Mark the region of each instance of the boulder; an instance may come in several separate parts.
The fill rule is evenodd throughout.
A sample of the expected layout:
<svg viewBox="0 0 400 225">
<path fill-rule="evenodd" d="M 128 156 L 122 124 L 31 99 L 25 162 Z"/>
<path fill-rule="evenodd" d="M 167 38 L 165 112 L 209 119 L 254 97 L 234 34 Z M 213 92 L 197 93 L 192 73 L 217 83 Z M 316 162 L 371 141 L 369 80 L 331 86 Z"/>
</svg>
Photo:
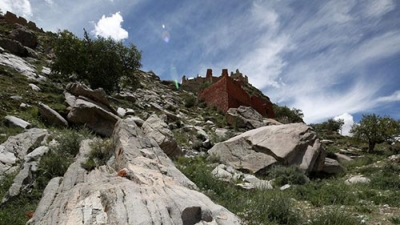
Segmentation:
<svg viewBox="0 0 400 225">
<path fill-rule="evenodd" d="M 182 153 L 182 152 L 178 145 L 172 132 L 168 127 L 168 125 L 161 119 L 155 114 L 153 114 L 143 123 L 142 127 L 144 134 L 145 134 L 149 137 L 154 139 L 160 147 L 168 156 L 172 157 L 176 157 L 183 154 Z"/>
<path fill-rule="evenodd" d="M 26 57 L 28 56 L 28 52 L 20 42 L 11 39 L 5 38 L 0 38 L 0 46 L 5 49 L 7 50 L 11 53 L 21 57 Z"/>
<path fill-rule="evenodd" d="M 5 120 L 6 125 L 15 127 L 19 127 L 25 129 L 27 129 L 31 127 L 31 124 L 28 122 L 17 117 L 13 116 L 6 116 L 5 118 L 6 122 Z"/>
<path fill-rule="evenodd" d="M 335 159 L 327 158 L 326 156 L 324 165 L 321 171 L 330 174 L 337 174 L 343 172 L 344 170 L 343 166 L 336 160 Z"/>
<path fill-rule="evenodd" d="M 223 142 L 217 144 L 208 151 L 209 154 L 218 158 L 222 163 L 234 167 L 235 169 L 248 170 L 253 173 L 262 174 L 272 165 L 276 163 L 287 165 L 295 165 L 306 172 L 321 171 L 325 162 L 325 152 L 316 136 L 316 133 L 308 126 L 302 123 L 290 124 L 263 127 L 248 131 Z"/>
<path fill-rule="evenodd" d="M 15 29 L 10 33 L 9 38 L 15 40 L 19 42 L 24 46 L 31 48 L 35 48 L 37 46 L 38 42 L 37 35 L 36 37 L 35 33 L 27 29 L 19 28 L 17 29 Z"/>
<path fill-rule="evenodd" d="M 40 92 L 41 90 L 41 88 L 34 84 L 30 83 L 29 85 L 33 91 Z"/>
<path fill-rule="evenodd" d="M 77 160 L 70 166 L 62 179 L 58 178 L 53 179 L 46 188 L 42 198 L 33 216 L 27 224 L 129 224 L 135 225 L 144 224 L 213 224 L 230 225 L 241 224 L 240 219 L 223 207 L 214 203 L 206 196 L 196 190 L 196 186 L 177 169 L 165 153 L 160 149 L 155 141 L 145 136 L 140 128 L 130 119 L 124 119 L 117 123 L 113 135 L 115 147 L 115 163 L 112 167 L 102 166 L 91 171 L 85 171 L 80 164 L 85 161 L 90 150 L 90 141 L 82 142 L 80 152 L 77 156 Z"/>
<path fill-rule="evenodd" d="M 239 171 L 230 166 L 227 166 L 223 164 L 221 164 L 214 168 L 214 170 L 210 173 L 212 173 L 214 177 L 220 180 L 235 183 L 235 185 L 241 188 L 249 190 L 252 189 L 273 189 L 271 181 L 266 180 L 262 180 L 253 175 L 249 174 L 246 174 Z"/>
<path fill-rule="evenodd" d="M 83 96 L 90 99 L 95 102 L 96 102 L 96 104 L 102 107 L 116 115 L 118 115 L 117 114 L 116 110 L 111 107 L 106 95 L 105 91 L 101 88 L 100 88 L 93 90 L 84 85 L 80 83 L 68 83 L 66 87 L 66 91 L 77 97 L 82 96 Z"/>
<path fill-rule="evenodd" d="M 68 121 L 74 124 L 81 125 L 85 125 L 92 130 L 97 133 L 104 136 L 108 137 L 112 135 L 113 130 L 116 123 L 120 118 L 106 109 L 108 108 L 103 107 L 96 102 L 90 100 L 81 96 L 76 99 L 67 116 Z"/>
<path fill-rule="evenodd" d="M 12 54 L 6 53 L 0 53 L 0 65 L 3 65 L 11 68 L 25 76 L 29 79 L 38 81 L 42 81 L 46 79 L 45 77 L 40 75 L 36 74 L 36 69 L 30 64 L 20 57 L 17 56 Z"/>
<path fill-rule="evenodd" d="M 251 129 L 258 128 L 264 126 L 263 120 L 263 116 L 254 109 L 251 107 L 241 106 L 238 108 L 231 108 L 227 110 L 226 117 L 227 123 L 237 128 L 242 128 Z"/>
<path fill-rule="evenodd" d="M 14 173 L 19 167 L 18 162 L 22 162 L 27 154 L 28 151 L 36 146 L 39 146 L 48 134 L 47 130 L 43 129 L 32 128 L 25 131 L 24 133 L 9 137 L 4 143 L 0 145 L 0 177 L 6 174 Z"/>
<path fill-rule="evenodd" d="M 61 127 L 66 127 L 68 126 L 68 122 L 57 112 L 48 106 L 42 103 L 39 103 L 38 106 L 38 110 L 40 115 L 50 124 Z"/>
</svg>

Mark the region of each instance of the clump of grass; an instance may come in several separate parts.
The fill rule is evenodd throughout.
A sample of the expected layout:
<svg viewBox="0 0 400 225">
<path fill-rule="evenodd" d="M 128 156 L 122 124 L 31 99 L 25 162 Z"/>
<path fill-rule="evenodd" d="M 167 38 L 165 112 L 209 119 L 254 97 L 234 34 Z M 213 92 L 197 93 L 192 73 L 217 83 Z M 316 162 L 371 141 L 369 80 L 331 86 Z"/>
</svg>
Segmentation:
<svg viewBox="0 0 400 225">
<path fill-rule="evenodd" d="M 82 163 L 81 166 L 85 169 L 89 171 L 92 170 L 97 167 L 104 165 L 106 165 L 108 160 L 112 157 L 114 150 L 114 145 L 111 139 L 106 139 L 102 140 L 100 139 L 96 139 L 89 145 L 92 149 L 86 162 Z"/>
<path fill-rule="evenodd" d="M 389 220 L 390 222 L 397 225 L 398 224 L 400 224 L 400 217 L 390 217 Z"/>
<path fill-rule="evenodd" d="M 352 216 L 348 213 L 343 210 L 335 209 L 330 209 L 330 210 L 320 213 L 309 223 L 307 224 L 312 225 L 356 225 L 360 224 L 360 221 L 356 218 Z"/>
<path fill-rule="evenodd" d="M 295 166 L 288 166 L 290 167 L 282 166 L 273 166 L 268 172 L 268 178 L 270 179 L 274 179 L 274 184 L 278 186 L 282 186 L 286 184 L 295 185 L 301 185 L 305 184 L 309 180 L 305 173 L 302 170 Z"/>
</svg>

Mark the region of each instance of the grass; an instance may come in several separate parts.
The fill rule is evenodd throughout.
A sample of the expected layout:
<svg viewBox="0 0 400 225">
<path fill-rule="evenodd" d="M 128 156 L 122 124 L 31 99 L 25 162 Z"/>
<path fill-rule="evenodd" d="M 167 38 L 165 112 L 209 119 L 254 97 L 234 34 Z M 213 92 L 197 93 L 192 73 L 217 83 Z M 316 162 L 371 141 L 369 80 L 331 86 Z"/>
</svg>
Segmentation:
<svg viewBox="0 0 400 225">
<path fill-rule="evenodd" d="M 114 150 L 114 145 L 111 139 L 96 139 L 89 145 L 92 149 L 86 162 L 81 164 L 82 167 L 89 171 L 100 166 L 105 165 L 106 165 L 108 160 L 113 156 Z"/>
</svg>

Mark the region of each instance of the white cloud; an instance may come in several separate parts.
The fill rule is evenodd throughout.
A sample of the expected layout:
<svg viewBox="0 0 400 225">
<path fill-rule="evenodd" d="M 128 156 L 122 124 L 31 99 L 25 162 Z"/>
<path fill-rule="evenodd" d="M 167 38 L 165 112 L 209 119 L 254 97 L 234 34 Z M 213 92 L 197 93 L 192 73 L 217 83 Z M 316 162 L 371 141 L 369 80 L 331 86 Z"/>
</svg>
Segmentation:
<svg viewBox="0 0 400 225">
<path fill-rule="evenodd" d="M 381 97 L 377 99 L 377 102 L 383 102 L 381 103 L 391 102 L 400 101 L 400 90 L 396 91 L 392 94 L 393 95 Z"/>
<path fill-rule="evenodd" d="M 93 31 L 94 34 L 102 37 L 106 37 L 106 38 L 110 37 L 115 40 L 118 41 L 128 38 L 128 32 L 124 29 L 122 28 L 121 23 L 123 22 L 123 18 L 120 13 L 121 12 L 117 12 L 109 17 L 106 17 L 104 14 L 102 17 L 95 25 L 95 29 Z"/>
<path fill-rule="evenodd" d="M 28 19 L 33 15 L 31 5 L 29 0 L 1 0 L 0 3 L 0 7 L 4 12 L 9 11 L 19 16 L 22 16 Z"/>
<path fill-rule="evenodd" d="M 54 4 L 53 0 L 46 0 L 44 1 L 50 5 L 53 5 Z"/>
<path fill-rule="evenodd" d="M 341 130 L 341 134 L 345 136 L 351 136 L 350 132 L 349 132 L 354 123 L 354 120 L 352 115 L 348 113 L 344 113 L 338 116 L 334 117 L 334 121 L 335 120 L 343 119 L 344 123 Z"/>
<path fill-rule="evenodd" d="M 382 16 L 383 15 L 390 11 L 392 11 L 395 7 L 395 2 L 392 0 L 381 0 L 375 1 L 377 0 L 373 0 L 369 1 L 365 8 L 365 12 L 367 16 L 376 17 Z"/>
</svg>

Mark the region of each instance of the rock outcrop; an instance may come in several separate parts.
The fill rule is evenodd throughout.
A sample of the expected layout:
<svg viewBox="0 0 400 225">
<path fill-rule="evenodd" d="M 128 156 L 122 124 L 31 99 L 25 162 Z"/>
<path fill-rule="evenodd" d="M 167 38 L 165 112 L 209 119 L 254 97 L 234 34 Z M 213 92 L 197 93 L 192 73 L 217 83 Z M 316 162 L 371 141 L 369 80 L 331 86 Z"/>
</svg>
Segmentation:
<svg viewBox="0 0 400 225">
<path fill-rule="evenodd" d="M 38 42 L 37 37 L 34 32 L 31 31 L 27 29 L 20 28 L 18 29 L 13 30 L 9 36 L 9 38 L 15 40 L 19 42 L 24 46 L 31 48 L 35 48 L 37 46 Z"/>
<path fill-rule="evenodd" d="M 39 113 L 49 124 L 61 127 L 66 127 L 68 126 L 68 122 L 57 112 L 48 106 L 42 103 L 38 103 L 38 109 Z"/>
<path fill-rule="evenodd" d="M 119 119 L 116 112 L 110 105 L 106 97 L 105 92 L 101 89 L 92 90 L 82 84 L 76 83 L 71 83 L 67 85 L 65 96 L 66 101 L 69 106 L 69 112 L 67 116 L 68 121 L 74 124 L 81 125 L 85 125 L 92 130 L 97 133 L 104 136 L 111 136 L 113 131 L 114 126 Z"/>
<path fill-rule="evenodd" d="M 33 217 L 27 224 L 139 224 L 174 224 L 178 225 L 195 224 L 210 224 L 233 225 L 242 223 L 239 218 L 221 206 L 215 204 L 206 196 L 195 190 L 196 186 L 177 169 L 169 158 L 158 146 L 154 140 L 144 136 L 140 128 L 130 119 L 125 119 L 118 122 L 114 131 L 113 136 L 115 147 L 115 159 L 113 167 L 117 170 L 107 166 L 102 166 L 89 172 L 81 168 L 81 163 L 85 161 L 90 150 L 89 141 L 83 141 L 76 161 L 68 169 L 63 178 L 53 178 L 47 187 Z"/>
<path fill-rule="evenodd" d="M 142 128 L 144 133 L 149 137 L 154 139 L 160 147 L 168 156 L 172 157 L 176 157 L 182 154 L 182 152 L 178 145 L 172 132 L 169 130 L 168 125 L 155 114 L 153 114 L 143 123 Z"/>
<path fill-rule="evenodd" d="M 48 134 L 47 130 L 43 129 L 32 128 L 21 134 L 14 136 L 9 137 L 6 142 L 0 145 L 0 176 L 1 176 L 15 172 L 19 167 L 18 161 L 19 162 L 23 161 L 29 150 L 33 150 L 32 148 L 38 147 Z"/>
<path fill-rule="evenodd" d="M 236 169 L 247 170 L 253 173 L 263 174 L 272 164 L 295 165 L 306 172 L 321 171 L 325 162 L 325 152 L 318 140 L 314 131 L 308 126 L 302 123 L 292 124 L 261 127 L 257 129 L 251 130 L 216 145 L 207 152 L 219 158 L 222 163 L 232 166 Z"/>
</svg>

